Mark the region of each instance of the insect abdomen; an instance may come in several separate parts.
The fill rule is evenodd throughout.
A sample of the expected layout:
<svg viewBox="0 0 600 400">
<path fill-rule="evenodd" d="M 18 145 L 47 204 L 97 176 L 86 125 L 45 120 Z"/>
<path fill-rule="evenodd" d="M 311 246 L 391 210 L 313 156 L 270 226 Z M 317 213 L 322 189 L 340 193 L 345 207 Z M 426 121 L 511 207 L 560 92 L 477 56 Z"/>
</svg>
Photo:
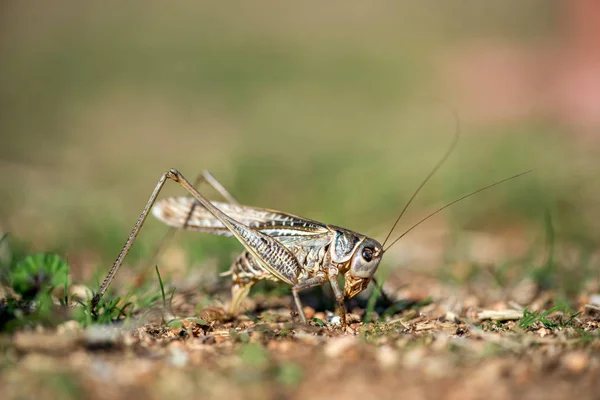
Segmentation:
<svg viewBox="0 0 600 400">
<path fill-rule="evenodd" d="M 279 279 L 263 268 L 248 251 L 244 251 L 234 262 L 231 268 L 232 277 L 235 282 L 244 283 L 255 280 L 260 280 L 267 279 L 276 281 Z"/>
</svg>

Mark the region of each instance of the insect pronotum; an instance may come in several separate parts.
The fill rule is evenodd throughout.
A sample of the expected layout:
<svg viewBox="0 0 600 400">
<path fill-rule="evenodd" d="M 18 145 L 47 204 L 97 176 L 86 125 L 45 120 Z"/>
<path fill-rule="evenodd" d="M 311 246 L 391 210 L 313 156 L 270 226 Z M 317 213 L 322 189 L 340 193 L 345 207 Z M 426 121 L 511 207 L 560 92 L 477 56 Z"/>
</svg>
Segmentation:
<svg viewBox="0 0 600 400">
<path fill-rule="evenodd" d="M 530 172 L 528 171 L 506 178 L 467 194 L 432 212 L 411 227 L 385 247 L 399 221 L 417 194 L 452 152 L 458 140 L 458 129 L 454 140 L 445 154 L 415 191 L 398 216 L 383 243 L 354 231 L 278 211 L 241 205 L 227 191 L 210 173 L 205 172 L 201 178 L 215 188 L 227 201 L 223 202 L 210 201 L 203 195 L 176 169 L 169 170 L 161 176 L 122 250 L 92 301 L 93 312 L 106 291 L 133 244 L 150 212 L 169 226 L 236 238 L 246 248 L 224 275 L 232 276 L 232 296 L 229 308 L 230 315 L 234 315 L 254 284 L 260 280 L 282 281 L 291 286 L 296 309 L 303 323 L 307 322 L 299 296 L 300 291 L 329 282 L 338 304 L 342 326 L 346 325 L 345 299 L 351 298 L 367 288 L 374 275 L 385 252 L 403 237 L 423 222 L 448 207 L 475 194 Z M 167 179 L 178 183 L 193 197 L 172 197 L 155 202 Z M 344 288 L 340 288 L 337 280 L 340 275 L 344 275 Z"/>
</svg>

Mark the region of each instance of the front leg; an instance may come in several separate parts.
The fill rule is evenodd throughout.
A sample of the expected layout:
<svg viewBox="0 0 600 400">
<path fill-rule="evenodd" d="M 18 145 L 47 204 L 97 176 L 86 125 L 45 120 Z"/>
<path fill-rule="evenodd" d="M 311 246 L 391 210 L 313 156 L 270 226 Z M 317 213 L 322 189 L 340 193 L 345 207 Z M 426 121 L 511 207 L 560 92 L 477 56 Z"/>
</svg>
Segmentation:
<svg viewBox="0 0 600 400">
<path fill-rule="evenodd" d="M 307 324 L 307 320 L 303 308 L 302 304 L 299 297 L 299 292 L 307 289 L 312 287 L 321 285 L 327 281 L 326 276 L 318 275 L 313 277 L 302 280 L 292 287 L 292 292 L 295 304 L 301 319 L 303 323 Z"/>
<path fill-rule="evenodd" d="M 346 310 L 344 302 L 344 295 L 339 286 L 337 279 L 337 270 L 335 274 L 330 274 L 329 281 L 337 301 L 341 319 L 342 328 L 346 328 L 347 324 L 346 317 Z"/>
</svg>

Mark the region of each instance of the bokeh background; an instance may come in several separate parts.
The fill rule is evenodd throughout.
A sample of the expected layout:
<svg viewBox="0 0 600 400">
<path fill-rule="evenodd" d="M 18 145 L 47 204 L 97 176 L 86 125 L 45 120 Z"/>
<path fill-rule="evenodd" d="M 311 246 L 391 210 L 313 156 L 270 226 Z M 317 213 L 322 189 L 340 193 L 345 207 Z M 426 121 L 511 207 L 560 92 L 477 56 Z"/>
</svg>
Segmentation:
<svg viewBox="0 0 600 400">
<path fill-rule="evenodd" d="M 88 4 L 76 1 L 2 2 L 0 17 L 0 228 L 27 249 L 58 251 L 68 257 L 76 279 L 91 281 L 98 266 L 104 272 L 117 254 L 161 173 L 174 166 L 190 178 L 208 168 L 242 203 L 283 210 L 383 238 L 405 201 L 449 146 L 455 129 L 454 108 L 460 117 L 461 141 L 449 160 L 418 197 L 398 232 L 435 208 L 473 189 L 532 168 L 533 173 L 464 202 L 428 222 L 400 243 L 386 261 L 387 268 L 449 258 L 495 263 L 546 254 L 549 230 L 568 256 L 564 265 L 575 269 L 597 267 L 600 209 L 599 151 L 600 143 L 600 5 L 595 0 L 419 1 L 347 1 L 286 3 L 264 0 L 248 2 L 143 1 Z M 171 253 L 171 262 L 190 266 L 215 256 L 226 266 L 240 246 L 232 241 L 190 233 L 178 237 L 179 253 Z M 130 258 L 130 264 L 149 259 L 166 228 L 150 218 Z M 172 183 L 164 194 L 185 194 Z"/>
</svg>

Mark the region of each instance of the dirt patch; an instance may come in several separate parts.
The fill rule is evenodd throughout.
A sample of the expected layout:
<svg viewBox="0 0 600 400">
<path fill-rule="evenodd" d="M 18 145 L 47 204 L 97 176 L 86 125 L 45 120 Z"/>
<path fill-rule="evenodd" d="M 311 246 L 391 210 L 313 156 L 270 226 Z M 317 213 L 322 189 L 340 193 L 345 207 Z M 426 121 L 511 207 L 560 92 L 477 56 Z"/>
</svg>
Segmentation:
<svg viewBox="0 0 600 400">
<path fill-rule="evenodd" d="M 580 304 L 581 313 L 573 316 L 558 311 L 547 314 L 533 313 L 530 321 L 523 318 L 524 310 L 488 310 L 488 315 L 481 314 L 483 308 L 454 307 L 458 312 L 449 311 L 445 302 L 434 302 L 424 306 L 414 303 L 391 315 L 379 316 L 380 304 L 373 311 L 373 322 L 365 323 L 365 309 L 356 304 L 349 316 L 349 325 L 345 330 L 331 322 L 331 312 L 307 308 L 307 314 L 313 318 L 308 326 L 294 322 L 288 297 L 257 295 L 247 306 L 248 313 L 231 321 L 219 307 L 205 307 L 189 318 L 182 317 L 165 324 L 160 310 L 145 310 L 120 327 L 92 327 L 85 329 L 72 320 L 54 329 L 23 330 L 2 339 L 3 352 L 0 385 L 4 398 L 90 398 L 94 399 L 187 397 L 272 399 L 281 398 L 392 398 L 455 399 L 564 398 L 571 396 L 591 400 L 600 389 L 598 378 L 600 371 L 600 312 L 591 305 Z M 182 293 L 173 298 L 174 313 L 193 310 L 201 296 Z"/>
</svg>

